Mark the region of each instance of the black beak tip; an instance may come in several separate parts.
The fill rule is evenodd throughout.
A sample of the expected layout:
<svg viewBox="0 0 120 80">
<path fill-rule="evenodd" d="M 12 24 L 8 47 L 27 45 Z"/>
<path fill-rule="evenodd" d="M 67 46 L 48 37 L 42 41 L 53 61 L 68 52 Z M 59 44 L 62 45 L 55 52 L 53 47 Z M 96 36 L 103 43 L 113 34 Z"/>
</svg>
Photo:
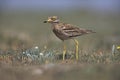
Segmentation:
<svg viewBox="0 0 120 80">
<path fill-rule="evenodd" d="M 47 23 L 47 21 L 42 22 L 45 23 Z"/>
</svg>

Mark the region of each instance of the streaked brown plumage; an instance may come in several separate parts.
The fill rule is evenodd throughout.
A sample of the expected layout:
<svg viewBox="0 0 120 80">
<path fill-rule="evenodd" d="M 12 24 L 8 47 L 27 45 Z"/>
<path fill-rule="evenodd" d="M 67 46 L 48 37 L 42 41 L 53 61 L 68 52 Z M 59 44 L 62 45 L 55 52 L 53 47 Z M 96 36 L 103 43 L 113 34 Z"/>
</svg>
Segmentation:
<svg viewBox="0 0 120 80">
<path fill-rule="evenodd" d="M 57 23 L 59 24 L 52 25 L 54 26 L 53 31 L 55 33 L 57 37 L 64 41 L 64 40 L 71 39 L 71 38 L 79 36 L 90 33 L 93 33 L 93 31 L 84 29 L 82 28 L 74 27 L 73 25 L 69 24 L 61 23 Z"/>
<path fill-rule="evenodd" d="M 49 19 L 43 22 L 46 23 L 47 23 L 47 22 L 52 24 L 52 27 L 53 31 L 57 37 L 63 41 L 69 39 L 71 39 L 75 37 L 87 34 L 92 33 L 96 33 L 91 30 L 83 29 L 84 28 L 79 28 L 70 24 L 62 23 L 60 22 L 57 16 L 52 16 L 47 18 Z M 77 44 L 78 42 L 76 39 L 75 41 L 76 45 L 79 45 Z M 77 52 L 76 54 L 78 54 Z M 64 57 L 64 55 L 62 56 Z M 64 60 L 64 58 L 62 59 Z"/>
</svg>

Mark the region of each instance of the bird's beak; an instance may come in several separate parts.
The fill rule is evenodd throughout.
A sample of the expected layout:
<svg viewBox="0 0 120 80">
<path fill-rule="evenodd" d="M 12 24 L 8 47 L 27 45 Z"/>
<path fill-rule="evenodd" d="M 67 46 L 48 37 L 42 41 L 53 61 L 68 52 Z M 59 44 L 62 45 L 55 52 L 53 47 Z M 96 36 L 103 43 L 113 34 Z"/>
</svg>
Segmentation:
<svg viewBox="0 0 120 80">
<path fill-rule="evenodd" d="M 45 21 L 42 23 L 47 23 L 49 21 Z"/>
<path fill-rule="evenodd" d="M 49 23 L 53 21 L 50 19 L 47 20 L 43 22 L 45 23 Z"/>
</svg>

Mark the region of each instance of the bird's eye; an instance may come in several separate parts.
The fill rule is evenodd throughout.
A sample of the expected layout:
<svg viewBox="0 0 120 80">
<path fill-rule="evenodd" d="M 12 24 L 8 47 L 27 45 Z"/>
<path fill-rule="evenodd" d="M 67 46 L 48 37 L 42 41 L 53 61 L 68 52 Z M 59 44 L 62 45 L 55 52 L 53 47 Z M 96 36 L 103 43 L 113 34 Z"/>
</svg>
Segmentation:
<svg viewBox="0 0 120 80">
<path fill-rule="evenodd" d="M 55 18 L 51 18 L 52 21 L 53 19 L 53 21 L 57 19 Z"/>
</svg>

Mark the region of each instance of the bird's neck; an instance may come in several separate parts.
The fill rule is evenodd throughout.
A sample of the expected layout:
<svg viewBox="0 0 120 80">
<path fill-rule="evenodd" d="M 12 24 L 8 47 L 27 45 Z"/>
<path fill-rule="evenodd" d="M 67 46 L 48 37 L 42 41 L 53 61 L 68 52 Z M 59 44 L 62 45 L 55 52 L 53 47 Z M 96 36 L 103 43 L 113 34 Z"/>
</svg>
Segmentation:
<svg viewBox="0 0 120 80">
<path fill-rule="evenodd" d="M 51 23 L 52 25 L 53 30 L 59 23 L 60 22 L 53 22 L 55 23 Z"/>
<path fill-rule="evenodd" d="M 59 24 L 59 22 L 53 22 L 50 24 L 54 25 Z"/>
</svg>

